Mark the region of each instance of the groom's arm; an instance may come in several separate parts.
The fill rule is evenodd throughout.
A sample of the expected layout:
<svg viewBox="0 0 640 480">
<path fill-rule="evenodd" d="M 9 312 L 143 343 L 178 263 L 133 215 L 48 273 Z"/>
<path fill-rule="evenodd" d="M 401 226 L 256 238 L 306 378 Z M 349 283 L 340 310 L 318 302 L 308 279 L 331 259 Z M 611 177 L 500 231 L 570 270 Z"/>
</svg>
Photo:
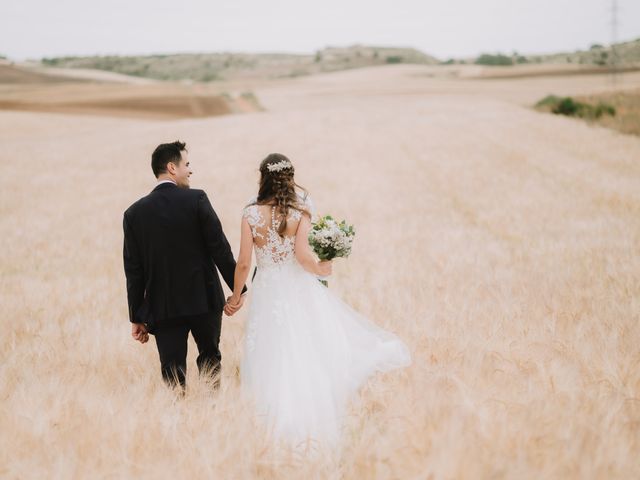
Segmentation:
<svg viewBox="0 0 640 480">
<path fill-rule="evenodd" d="M 135 313 L 143 302 L 145 285 L 144 282 L 144 276 L 143 261 L 131 227 L 127 212 L 125 212 L 123 220 L 124 240 L 123 253 L 124 267 L 126 279 L 127 294 L 129 311 L 129 318 L 130 322 L 135 323 Z"/>
<path fill-rule="evenodd" d="M 234 290 L 234 275 L 236 263 L 228 241 L 222 229 L 222 225 L 211 204 L 204 190 L 198 198 L 198 217 L 202 234 L 204 239 L 207 251 L 213 259 L 225 282 L 232 291 Z M 247 289 L 243 285 L 243 294 Z"/>
</svg>

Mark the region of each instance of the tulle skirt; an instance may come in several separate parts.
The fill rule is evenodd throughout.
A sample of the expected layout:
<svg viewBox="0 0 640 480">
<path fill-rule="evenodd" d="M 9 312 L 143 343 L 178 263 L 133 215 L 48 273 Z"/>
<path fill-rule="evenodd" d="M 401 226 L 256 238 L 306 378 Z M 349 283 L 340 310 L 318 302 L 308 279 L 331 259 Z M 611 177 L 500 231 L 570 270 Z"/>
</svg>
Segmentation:
<svg viewBox="0 0 640 480">
<path fill-rule="evenodd" d="M 259 268 L 252 285 L 248 311 L 241 372 L 242 390 L 254 402 L 258 414 L 276 438 L 292 444 L 309 441 L 333 444 L 339 440 L 343 417 L 350 398 L 370 375 L 377 371 L 386 371 L 410 365 L 411 358 L 408 348 L 398 337 L 378 327 L 351 308 L 294 260 L 284 264 Z"/>
</svg>

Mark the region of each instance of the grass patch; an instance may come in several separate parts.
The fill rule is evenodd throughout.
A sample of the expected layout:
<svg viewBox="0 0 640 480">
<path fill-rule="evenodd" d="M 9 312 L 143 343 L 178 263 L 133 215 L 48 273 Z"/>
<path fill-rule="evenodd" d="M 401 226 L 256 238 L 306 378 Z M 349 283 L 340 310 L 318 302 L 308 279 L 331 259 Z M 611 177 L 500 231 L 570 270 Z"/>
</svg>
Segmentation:
<svg viewBox="0 0 640 480">
<path fill-rule="evenodd" d="M 534 107 L 538 110 L 575 117 L 625 133 L 640 136 L 640 89 L 577 97 L 561 97 L 550 95 L 540 100 Z"/>
<path fill-rule="evenodd" d="M 607 103 L 600 101 L 594 104 L 577 100 L 571 97 L 558 97 L 553 95 L 549 95 L 536 104 L 537 108 L 550 111 L 555 114 L 559 114 L 591 120 L 599 119 L 604 115 L 616 116 L 616 111 L 615 107 Z"/>
</svg>

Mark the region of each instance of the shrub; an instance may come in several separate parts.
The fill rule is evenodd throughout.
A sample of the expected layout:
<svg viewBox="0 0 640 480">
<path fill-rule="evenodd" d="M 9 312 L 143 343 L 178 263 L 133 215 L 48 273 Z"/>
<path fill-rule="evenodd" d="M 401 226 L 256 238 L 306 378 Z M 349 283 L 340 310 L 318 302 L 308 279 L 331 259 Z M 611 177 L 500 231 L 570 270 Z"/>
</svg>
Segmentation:
<svg viewBox="0 0 640 480">
<path fill-rule="evenodd" d="M 506 55 L 500 54 L 493 55 L 491 54 L 482 54 L 477 58 L 475 63 L 479 65 L 498 66 L 508 66 L 513 65 L 513 61 L 512 57 Z"/>
<path fill-rule="evenodd" d="M 205 82 L 209 82 L 219 80 L 220 78 L 218 74 L 214 72 L 205 72 L 207 73 L 203 73 L 200 77 L 200 81 Z"/>
<path fill-rule="evenodd" d="M 555 114 L 561 114 L 569 116 L 573 116 L 577 115 L 581 108 L 581 104 L 575 101 L 570 97 L 566 97 L 559 100 L 556 104 L 552 106 L 551 111 Z"/>
<path fill-rule="evenodd" d="M 599 118 L 603 115 L 607 115 L 614 116 L 616 115 L 616 109 L 612 105 L 606 104 L 602 102 L 595 106 L 594 110 L 595 118 Z"/>
<path fill-rule="evenodd" d="M 395 64 L 402 63 L 403 61 L 403 57 L 401 56 L 387 56 L 386 59 L 386 63 L 391 64 Z"/>
<path fill-rule="evenodd" d="M 535 107 L 547 107 L 547 106 L 551 107 L 557 104 L 561 99 L 561 98 L 554 95 L 548 95 L 537 103 Z"/>
<path fill-rule="evenodd" d="M 587 119 L 599 119 L 604 115 L 615 116 L 616 112 L 615 108 L 611 105 L 601 102 L 596 105 L 592 105 L 588 103 L 575 100 L 571 97 L 558 97 L 554 95 L 549 95 L 537 103 L 535 107 L 549 110 L 555 114 L 559 114 Z"/>
</svg>

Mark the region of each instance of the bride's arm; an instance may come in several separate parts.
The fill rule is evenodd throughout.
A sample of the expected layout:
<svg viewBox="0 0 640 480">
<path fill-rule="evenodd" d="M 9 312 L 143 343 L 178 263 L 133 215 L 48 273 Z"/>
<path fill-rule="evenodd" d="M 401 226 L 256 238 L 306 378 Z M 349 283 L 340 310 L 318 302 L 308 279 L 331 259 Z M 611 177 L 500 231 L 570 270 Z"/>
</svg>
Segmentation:
<svg viewBox="0 0 640 480">
<path fill-rule="evenodd" d="M 303 268 L 311 273 L 318 275 L 325 276 L 331 275 L 332 271 L 332 265 L 331 261 L 317 261 L 312 251 L 308 241 L 309 232 L 311 228 L 311 223 L 307 214 L 303 214 L 299 223 L 296 234 L 295 247 L 295 254 L 296 258 Z"/>
<path fill-rule="evenodd" d="M 251 260 L 253 241 L 251 228 L 246 218 L 243 216 L 241 224 L 241 236 L 240 249 L 236 265 L 234 276 L 234 290 L 229 302 L 232 304 L 236 304 L 240 301 L 240 297 L 242 293 L 242 287 L 246 282 L 251 265 Z"/>
</svg>

